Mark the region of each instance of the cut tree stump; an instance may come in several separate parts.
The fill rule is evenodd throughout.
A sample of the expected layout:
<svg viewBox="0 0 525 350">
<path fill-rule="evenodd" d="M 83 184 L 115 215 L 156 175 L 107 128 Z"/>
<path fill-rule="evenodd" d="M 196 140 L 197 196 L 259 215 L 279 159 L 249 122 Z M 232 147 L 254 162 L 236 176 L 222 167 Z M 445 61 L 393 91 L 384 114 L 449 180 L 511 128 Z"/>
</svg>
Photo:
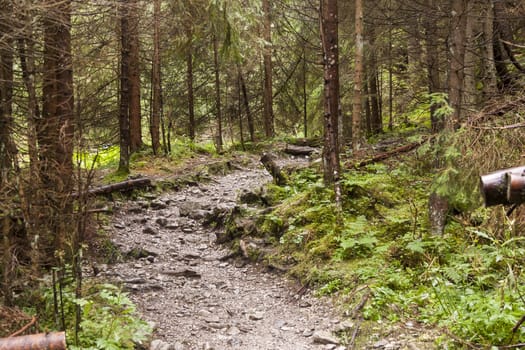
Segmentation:
<svg viewBox="0 0 525 350">
<path fill-rule="evenodd" d="M 276 162 L 277 157 L 270 153 L 264 153 L 260 160 L 263 165 L 265 166 L 266 170 L 270 173 L 274 180 L 277 185 L 282 186 L 286 184 L 286 177 L 283 173 L 281 168 Z"/>
<path fill-rule="evenodd" d="M 65 332 L 54 332 L 50 333 L 45 333 L 23 336 L 4 338 L 0 338 L 0 350 L 66 350 L 67 348 L 65 336 Z"/>
</svg>

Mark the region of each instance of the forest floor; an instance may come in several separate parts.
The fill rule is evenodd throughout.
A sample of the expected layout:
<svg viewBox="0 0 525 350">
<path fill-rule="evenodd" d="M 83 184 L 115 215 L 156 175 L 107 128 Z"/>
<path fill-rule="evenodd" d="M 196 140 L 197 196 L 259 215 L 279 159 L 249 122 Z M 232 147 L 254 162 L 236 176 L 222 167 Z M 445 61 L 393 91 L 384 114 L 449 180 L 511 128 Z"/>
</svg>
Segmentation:
<svg viewBox="0 0 525 350">
<path fill-rule="evenodd" d="M 312 291 L 276 272 L 254 263 L 234 257 L 228 247 L 215 243 L 220 225 L 208 222 L 210 217 L 216 217 L 218 211 L 227 211 L 239 205 L 238 198 L 241 193 L 259 188 L 272 179 L 255 157 L 232 163 L 232 172 L 210 176 L 208 181 L 192 183 L 177 190 L 157 194 L 147 193 L 137 200 L 122 201 L 108 228 L 112 233 L 112 241 L 125 258 L 121 262 L 99 266 L 101 277 L 124 285 L 146 320 L 154 324 L 155 331 L 150 350 L 187 349 L 295 349 L 432 349 L 437 332 L 418 327 L 417 323 L 390 324 L 363 322 L 358 319 L 346 319 L 332 300 L 315 296 Z M 216 160 L 202 158 L 195 163 L 206 164 Z"/>
</svg>

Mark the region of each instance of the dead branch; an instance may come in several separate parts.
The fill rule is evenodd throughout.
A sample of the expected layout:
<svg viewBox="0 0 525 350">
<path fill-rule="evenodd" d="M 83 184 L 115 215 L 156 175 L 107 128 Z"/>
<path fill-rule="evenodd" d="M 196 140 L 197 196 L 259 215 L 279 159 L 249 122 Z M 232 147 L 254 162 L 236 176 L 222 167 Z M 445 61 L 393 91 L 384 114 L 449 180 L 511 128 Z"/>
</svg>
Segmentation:
<svg viewBox="0 0 525 350">
<path fill-rule="evenodd" d="M 429 138 L 422 139 L 423 140 L 398 147 L 390 151 L 382 153 L 373 157 L 370 159 L 364 160 L 354 165 L 355 168 L 365 167 L 364 166 L 382 161 L 400 154 L 409 152 L 419 147 L 429 140 Z M 347 166 L 348 168 L 348 163 Z"/>
<path fill-rule="evenodd" d="M 30 322 L 24 326 L 19 330 L 10 335 L 9 334 L 9 338 L 18 336 L 21 334 L 22 334 L 28 329 L 35 324 L 36 324 L 37 318 L 34 316 L 33 316 Z"/>
</svg>

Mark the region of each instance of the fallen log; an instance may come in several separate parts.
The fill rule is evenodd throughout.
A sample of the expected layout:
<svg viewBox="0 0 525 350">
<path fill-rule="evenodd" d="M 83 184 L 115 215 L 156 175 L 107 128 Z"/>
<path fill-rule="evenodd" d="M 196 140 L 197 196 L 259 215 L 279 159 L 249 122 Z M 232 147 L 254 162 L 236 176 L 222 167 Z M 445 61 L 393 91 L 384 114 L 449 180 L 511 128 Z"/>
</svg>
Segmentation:
<svg viewBox="0 0 525 350">
<path fill-rule="evenodd" d="M 0 350 L 66 350 L 67 348 L 65 336 L 65 332 L 54 332 L 50 333 L 45 333 L 23 336 L 4 338 L 0 338 Z"/>
<path fill-rule="evenodd" d="M 395 149 L 377 155 L 369 159 L 360 162 L 354 165 L 355 168 L 358 168 L 381 161 L 400 154 L 409 152 L 417 148 L 426 142 L 429 138 L 426 138 L 421 141 L 415 142 L 395 148 Z"/>
<path fill-rule="evenodd" d="M 276 162 L 277 157 L 270 153 L 264 153 L 260 160 L 263 165 L 273 178 L 275 183 L 280 186 L 286 185 L 286 177 L 283 173 L 281 168 Z"/>
<path fill-rule="evenodd" d="M 90 189 L 87 192 L 88 196 L 92 196 L 108 194 L 119 191 L 123 192 L 124 191 L 130 191 L 139 188 L 150 187 L 152 184 L 151 179 L 147 178 L 140 178 L 136 179 L 132 179 L 120 182 L 102 186 Z M 73 198 L 78 198 L 79 194 L 75 191 L 72 195 Z"/>
<path fill-rule="evenodd" d="M 308 146 L 287 145 L 285 149 L 284 148 L 284 153 L 285 153 L 296 156 L 310 156 L 315 150 L 316 152 L 316 148 Z"/>
<path fill-rule="evenodd" d="M 484 175 L 480 176 L 480 190 L 485 206 L 488 207 L 500 204 L 515 204 L 508 199 L 508 181 L 507 174 L 519 175 L 520 176 L 525 173 L 525 165 L 520 167 L 517 167 L 500 170 Z M 511 193 L 514 199 L 515 194 Z"/>
</svg>

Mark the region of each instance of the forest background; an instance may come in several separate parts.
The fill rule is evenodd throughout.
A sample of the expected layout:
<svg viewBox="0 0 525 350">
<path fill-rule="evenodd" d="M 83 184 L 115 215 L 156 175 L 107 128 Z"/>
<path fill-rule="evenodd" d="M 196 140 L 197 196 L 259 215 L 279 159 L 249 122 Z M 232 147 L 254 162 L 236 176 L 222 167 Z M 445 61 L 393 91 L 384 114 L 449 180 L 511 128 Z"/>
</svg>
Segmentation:
<svg viewBox="0 0 525 350">
<path fill-rule="evenodd" d="M 307 219 L 284 228 L 283 249 L 307 249 L 300 260 L 352 264 L 365 257 L 369 266 L 390 259 L 401 264 L 390 272 L 395 285 L 367 287 L 375 297 L 368 318 L 386 317 L 378 305 L 409 294 L 411 301 L 400 301 L 408 310 L 413 303 L 424 309 L 431 302 L 442 306 L 441 311 L 424 320 L 437 325 L 448 315 L 449 323 L 442 323 L 467 344 L 508 344 L 525 337 L 521 326 L 525 309 L 519 284 L 525 251 L 521 243 L 522 213 L 518 208 L 508 219 L 499 208 L 482 210 L 475 188 L 479 174 L 520 164 L 523 154 L 525 6 L 520 0 L 420 0 L 323 1 L 267 0 L 118 1 L 22 0 L 0 2 L 0 196 L 2 251 L 2 294 L 5 306 L 15 305 L 22 284 L 49 271 L 68 271 L 76 282 L 75 292 L 79 299 L 82 294 L 81 276 L 82 250 L 90 206 L 87 194 L 95 170 L 102 166 L 107 154 L 119 155 L 113 179 L 125 178 L 133 168 L 133 156 L 178 160 L 180 147 L 193 149 L 200 143 L 218 153 L 235 149 L 249 149 L 258 143 L 291 138 L 319 138 L 323 146 L 322 181 L 308 173 L 295 184 L 297 192 L 305 182 L 322 183 L 331 207 L 345 217 L 335 217 L 330 235 L 320 229 L 312 237 L 297 229 L 319 219 Z M 423 143 L 415 156 L 401 162 L 399 178 L 413 182 L 416 175 L 424 178 L 418 195 L 407 192 L 399 196 L 413 199 L 400 205 L 400 199 L 377 194 L 371 188 L 393 171 L 373 165 L 356 172 L 352 164 L 371 153 L 378 141 L 393 140 Z M 348 278 L 323 271 L 317 275 L 295 272 L 333 293 L 351 290 Z M 371 210 L 351 212 L 362 190 L 372 202 L 358 204 Z M 313 255 L 310 244 L 329 241 L 327 250 Z M 292 217 L 285 211 L 266 218 L 278 224 Z M 389 210 L 396 206 L 407 215 L 378 212 L 378 201 Z M 429 277 L 421 286 L 413 289 L 415 275 Z M 365 281 L 371 271 L 357 270 L 358 280 Z M 386 247 L 401 236 L 406 245 Z M 397 183 L 402 190 L 419 184 Z M 282 200 L 293 195 L 277 191 Z M 324 201 L 308 203 L 315 207 Z"/>
</svg>

